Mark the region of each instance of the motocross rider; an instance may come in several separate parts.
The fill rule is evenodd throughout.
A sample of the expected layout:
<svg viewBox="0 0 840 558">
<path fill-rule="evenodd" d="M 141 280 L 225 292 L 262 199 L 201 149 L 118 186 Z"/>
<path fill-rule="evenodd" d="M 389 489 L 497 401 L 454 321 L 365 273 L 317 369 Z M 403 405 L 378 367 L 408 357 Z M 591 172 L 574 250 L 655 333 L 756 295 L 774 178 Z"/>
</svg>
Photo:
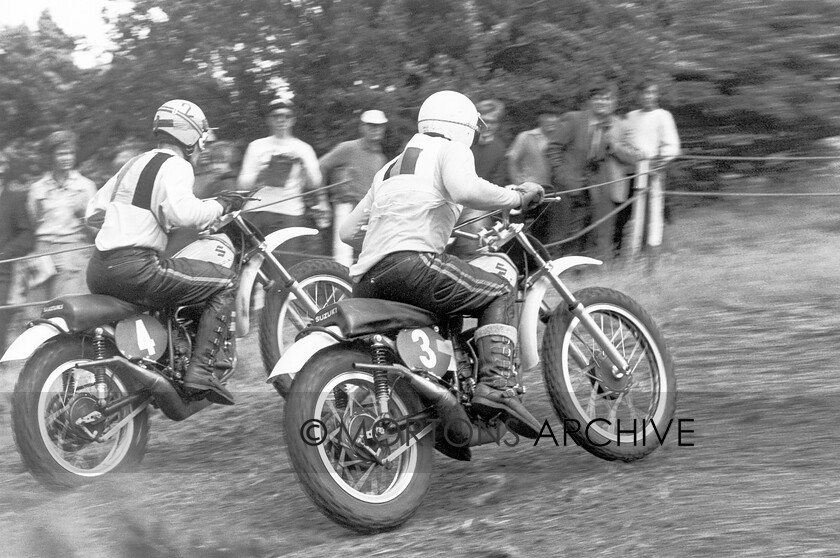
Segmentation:
<svg viewBox="0 0 840 558">
<path fill-rule="evenodd" d="M 479 134 L 481 119 L 475 106 L 465 95 L 452 91 L 439 91 L 427 98 L 418 112 L 418 132 L 408 142 L 403 152 L 378 171 L 365 197 L 354 209 L 340 231 L 341 240 L 360 250 L 358 262 L 349 269 L 354 282 L 354 297 L 381 298 L 410 304 L 443 315 L 465 314 L 479 318 L 474 337 L 479 359 L 479 380 L 472 401 L 472 408 L 486 418 L 499 414 L 509 428 L 522 436 L 536 438 L 541 426 L 520 402 L 514 370 L 514 352 L 517 336 L 515 324 L 515 292 L 511 285 L 501 277 L 470 265 L 454 256 L 443 253 L 463 206 L 480 210 L 527 209 L 540 203 L 544 195 L 543 187 L 530 181 L 509 189 L 498 186 L 477 176 L 471 146 Z"/>
<path fill-rule="evenodd" d="M 242 198 L 222 195 L 214 200 L 199 200 L 193 193 L 195 165 L 211 134 L 206 117 L 198 106 L 186 100 L 170 100 L 156 110 L 152 130 L 157 142 L 156 148 L 132 158 L 104 186 L 88 204 L 86 218 L 88 225 L 99 230 L 95 240 L 96 248 L 87 268 L 87 283 L 91 293 L 110 295 L 149 308 L 206 303 L 198 328 L 194 350 L 184 378 L 184 387 L 191 396 L 226 405 L 234 404 L 233 396 L 214 374 L 219 368 L 230 365 L 230 361 L 217 355 L 231 318 L 235 295 L 235 272 L 225 267 L 204 261 L 182 258 L 167 258 L 162 255 L 167 243 L 167 233 L 174 227 L 204 229 L 225 213 L 241 209 Z"/>
</svg>

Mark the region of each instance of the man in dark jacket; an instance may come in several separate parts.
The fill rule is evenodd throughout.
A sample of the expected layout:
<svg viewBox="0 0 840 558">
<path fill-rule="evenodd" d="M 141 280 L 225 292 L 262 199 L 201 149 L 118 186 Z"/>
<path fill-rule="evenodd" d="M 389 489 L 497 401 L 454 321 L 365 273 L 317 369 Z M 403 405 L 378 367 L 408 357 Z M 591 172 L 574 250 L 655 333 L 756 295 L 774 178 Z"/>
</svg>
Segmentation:
<svg viewBox="0 0 840 558">
<path fill-rule="evenodd" d="M 9 178 L 9 164 L 5 155 L 0 152 L 0 262 L 9 259 L 25 256 L 34 248 L 35 243 L 34 228 L 26 208 L 27 193 L 25 187 Z M 12 279 L 13 264 L 5 263 L 0 263 L 0 307 L 4 306 L 7 302 Z M 6 309 L 0 309 L 0 355 L 6 350 L 6 337 L 7 327 L 13 316 L 14 312 Z"/>
<path fill-rule="evenodd" d="M 622 165 L 635 163 L 638 156 L 621 119 L 615 115 L 617 100 L 617 89 L 614 83 L 602 78 L 594 80 L 589 90 L 589 102 L 585 109 L 564 114 L 559 125 L 549 138 L 546 154 L 552 170 L 552 185 L 562 195 L 565 203 L 552 204 L 532 229 L 536 237 L 547 244 L 569 237 L 602 218 L 607 220 L 584 237 L 552 250 L 555 254 L 570 253 L 574 254 L 587 253 L 602 259 L 610 258 L 612 251 L 613 222 L 606 217 L 613 209 L 610 186 L 580 190 L 595 184 L 608 183 L 626 174 Z"/>
</svg>

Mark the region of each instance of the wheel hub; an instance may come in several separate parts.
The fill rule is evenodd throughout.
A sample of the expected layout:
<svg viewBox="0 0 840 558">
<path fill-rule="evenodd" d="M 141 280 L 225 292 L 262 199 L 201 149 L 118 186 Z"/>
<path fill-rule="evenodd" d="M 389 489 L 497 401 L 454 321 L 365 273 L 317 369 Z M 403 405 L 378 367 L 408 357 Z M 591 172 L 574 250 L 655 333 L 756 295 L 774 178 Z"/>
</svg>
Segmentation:
<svg viewBox="0 0 840 558">
<path fill-rule="evenodd" d="M 82 394 L 73 399 L 68 408 L 67 413 L 68 421 L 74 434 L 86 441 L 93 441 L 100 435 L 104 426 L 104 418 L 98 410 L 98 404 L 96 398 L 89 394 Z"/>
<path fill-rule="evenodd" d="M 346 431 L 342 434 L 348 438 L 343 446 L 358 458 L 377 463 L 381 465 L 388 454 L 394 437 L 399 435 L 398 429 L 392 421 L 384 421 L 368 414 L 354 415 L 346 424 Z"/>
<path fill-rule="evenodd" d="M 618 379 L 614 373 L 614 366 L 607 355 L 601 351 L 596 351 L 593 357 L 593 361 L 594 367 L 593 372 L 603 391 L 612 394 L 616 394 L 625 391 L 630 383 L 631 379 L 631 375 L 627 374 Z"/>
</svg>

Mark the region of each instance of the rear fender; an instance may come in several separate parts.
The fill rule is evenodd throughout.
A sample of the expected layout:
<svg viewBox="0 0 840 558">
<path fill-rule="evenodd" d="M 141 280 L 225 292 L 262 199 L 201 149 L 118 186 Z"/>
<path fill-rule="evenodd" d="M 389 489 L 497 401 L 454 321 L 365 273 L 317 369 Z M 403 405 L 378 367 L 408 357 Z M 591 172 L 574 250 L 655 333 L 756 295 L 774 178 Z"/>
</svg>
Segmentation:
<svg viewBox="0 0 840 558">
<path fill-rule="evenodd" d="M 291 380 L 315 354 L 328 347 L 340 343 L 335 337 L 322 331 L 313 331 L 293 344 L 281 357 L 272 370 L 267 379 L 267 383 L 271 384 L 281 375 L 288 375 Z M 329 326 L 325 328 L 340 336 L 340 329 L 336 326 Z"/>
<path fill-rule="evenodd" d="M 528 289 L 520 317 L 519 332 L 520 351 L 522 370 L 525 373 L 538 367 L 540 363 L 539 354 L 539 344 L 537 334 L 541 308 L 544 297 L 552 286 L 548 277 L 542 276 Z M 581 265 L 602 265 L 601 260 L 580 256 L 569 256 L 551 260 L 551 273 L 556 277 L 570 268 Z"/>
<path fill-rule="evenodd" d="M 0 359 L 0 362 L 4 362 L 20 360 L 24 360 L 28 358 L 42 345 L 48 340 L 61 334 L 70 333 L 64 318 L 55 317 L 41 322 L 25 330 L 9 347 Z"/>
<path fill-rule="evenodd" d="M 250 326 L 250 303 L 259 270 L 265 259 L 263 254 L 258 252 L 248 261 L 240 273 L 238 290 L 236 297 L 236 325 L 237 337 L 243 337 L 248 334 Z M 302 236 L 313 236 L 318 234 L 318 230 L 304 227 L 290 227 L 270 233 L 265 238 L 266 251 L 272 252 L 288 240 Z"/>
</svg>

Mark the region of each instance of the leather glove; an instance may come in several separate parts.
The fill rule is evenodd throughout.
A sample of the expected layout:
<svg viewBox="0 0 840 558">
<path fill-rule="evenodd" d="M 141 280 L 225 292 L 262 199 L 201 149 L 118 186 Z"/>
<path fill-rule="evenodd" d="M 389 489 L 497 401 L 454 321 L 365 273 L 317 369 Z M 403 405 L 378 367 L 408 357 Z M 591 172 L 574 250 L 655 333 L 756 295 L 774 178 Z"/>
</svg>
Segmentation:
<svg viewBox="0 0 840 558">
<path fill-rule="evenodd" d="M 539 205 L 543 200 L 545 195 L 544 188 L 539 184 L 532 182 L 525 182 L 517 186 L 512 189 L 520 193 L 520 204 L 518 208 L 522 211 L 527 211 Z"/>
<path fill-rule="evenodd" d="M 223 214 L 231 213 L 239 210 L 244 206 L 247 201 L 247 197 L 246 197 L 234 192 L 222 192 L 216 195 L 216 201 L 222 205 L 223 209 Z"/>
</svg>

